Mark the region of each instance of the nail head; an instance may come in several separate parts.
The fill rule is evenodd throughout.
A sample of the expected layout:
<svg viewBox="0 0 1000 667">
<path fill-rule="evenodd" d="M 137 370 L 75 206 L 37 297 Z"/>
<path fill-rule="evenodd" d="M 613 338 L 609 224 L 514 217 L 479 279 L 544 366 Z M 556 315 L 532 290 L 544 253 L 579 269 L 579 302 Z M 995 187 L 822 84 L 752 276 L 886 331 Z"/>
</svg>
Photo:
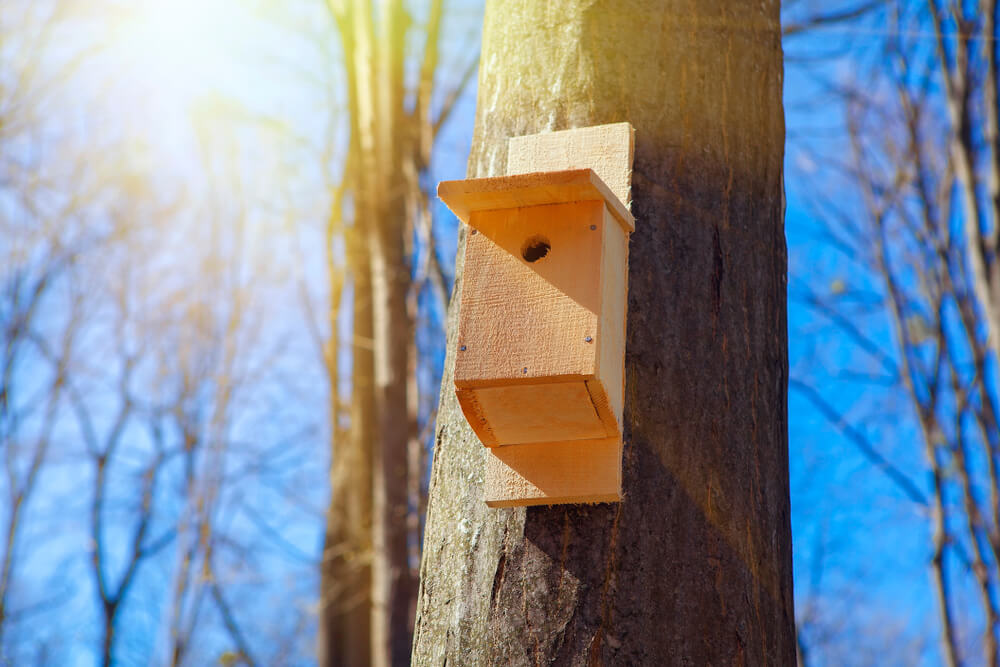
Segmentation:
<svg viewBox="0 0 1000 667">
<path fill-rule="evenodd" d="M 584 340 L 588 343 L 591 343 L 593 339 L 592 338 L 591 336 L 586 336 Z"/>
</svg>

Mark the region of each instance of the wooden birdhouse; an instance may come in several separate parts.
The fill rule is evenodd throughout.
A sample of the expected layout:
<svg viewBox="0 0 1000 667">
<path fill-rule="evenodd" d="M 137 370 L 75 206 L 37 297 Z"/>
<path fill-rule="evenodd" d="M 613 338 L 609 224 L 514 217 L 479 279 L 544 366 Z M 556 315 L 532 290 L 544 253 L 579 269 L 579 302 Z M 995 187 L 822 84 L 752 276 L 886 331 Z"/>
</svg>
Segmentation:
<svg viewBox="0 0 1000 667">
<path fill-rule="evenodd" d="M 631 166 L 632 128 L 625 123 L 512 139 L 507 176 L 442 182 L 437 190 L 441 199 L 470 229 L 467 235 L 454 379 L 457 397 L 469 424 L 487 448 L 486 501 L 492 506 L 618 501 L 621 497 L 621 463 L 628 244 L 635 223 L 626 205 Z M 615 193 L 594 169 L 610 171 L 620 192 Z M 511 174 L 512 168 L 531 172 Z"/>
</svg>

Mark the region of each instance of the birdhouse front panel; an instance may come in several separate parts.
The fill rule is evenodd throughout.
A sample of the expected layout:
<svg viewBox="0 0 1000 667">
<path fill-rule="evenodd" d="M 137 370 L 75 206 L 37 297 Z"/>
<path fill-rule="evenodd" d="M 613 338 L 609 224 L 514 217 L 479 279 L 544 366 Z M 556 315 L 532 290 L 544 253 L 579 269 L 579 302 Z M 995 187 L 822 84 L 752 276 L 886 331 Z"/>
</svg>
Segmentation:
<svg viewBox="0 0 1000 667">
<path fill-rule="evenodd" d="M 476 233 L 468 235 L 455 380 L 462 406 L 486 446 L 569 439 L 602 438 L 615 428 L 604 424 L 586 384 L 597 374 L 601 345 L 600 323 L 601 283 L 600 277 L 604 218 L 603 202 L 589 201 L 565 204 L 507 209 L 472 214 Z"/>
<path fill-rule="evenodd" d="M 579 380 L 594 373 L 597 365 L 594 341 L 597 332 L 601 294 L 600 269 L 602 246 L 603 202 L 587 201 L 583 202 L 475 212 L 472 216 L 473 229 L 467 238 L 465 268 L 458 341 L 461 352 L 456 359 L 455 379 L 459 386 L 489 386 L 506 380 L 519 381 L 572 377 Z"/>
</svg>

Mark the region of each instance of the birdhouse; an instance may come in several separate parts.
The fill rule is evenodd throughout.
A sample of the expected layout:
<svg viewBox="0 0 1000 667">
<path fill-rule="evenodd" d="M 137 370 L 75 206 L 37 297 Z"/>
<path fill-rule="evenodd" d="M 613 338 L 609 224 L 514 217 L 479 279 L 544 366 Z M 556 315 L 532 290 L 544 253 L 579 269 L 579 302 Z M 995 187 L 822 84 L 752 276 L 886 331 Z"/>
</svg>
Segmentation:
<svg viewBox="0 0 1000 667">
<path fill-rule="evenodd" d="M 487 449 L 486 502 L 492 506 L 618 501 L 620 493 L 628 243 L 635 221 L 626 206 L 591 168 L 582 168 L 443 182 L 438 187 L 439 198 L 470 228 L 467 235 L 454 378 L 458 401 L 471 427 Z M 632 129 L 627 124 L 629 148 Z"/>
</svg>

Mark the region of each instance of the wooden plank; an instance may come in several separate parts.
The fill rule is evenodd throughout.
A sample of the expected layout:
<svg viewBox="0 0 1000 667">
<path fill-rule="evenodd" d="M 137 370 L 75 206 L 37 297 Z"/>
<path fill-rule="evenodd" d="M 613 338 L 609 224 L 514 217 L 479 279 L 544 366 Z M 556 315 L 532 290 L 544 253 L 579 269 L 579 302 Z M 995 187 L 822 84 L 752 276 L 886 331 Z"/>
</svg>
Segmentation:
<svg viewBox="0 0 1000 667">
<path fill-rule="evenodd" d="M 607 436 L 605 426 L 595 410 L 585 381 L 566 383 L 500 386 L 496 387 L 485 387 L 473 390 L 479 410 L 489 424 L 490 429 L 499 444 L 504 446 L 528 443 L 603 438 Z"/>
<path fill-rule="evenodd" d="M 456 387 L 456 397 L 467 421 L 483 445 L 487 447 L 495 447 L 501 444 L 496 437 L 478 401 L 475 390 Z"/>
<path fill-rule="evenodd" d="M 460 389 L 518 382 L 543 382 L 596 376 L 598 324 L 601 293 L 600 274 L 604 205 L 596 201 L 566 204 L 476 212 L 472 218 L 483 231 L 468 235 L 455 373 L 455 386 Z M 525 259 L 522 250 L 527 242 L 537 238 L 546 241 L 550 247 L 545 256 L 531 263 Z"/>
<path fill-rule="evenodd" d="M 586 386 L 591 402 L 593 408 L 604 429 L 604 437 L 610 437 L 617 436 L 619 432 L 619 422 L 615 417 L 610 401 L 603 385 L 597 378 L 593 378 L 586 381 Z"/>
<path fill-rule="evenodd" d="M 624 357 L 625 353 L 629 238 L 620 227 L 612 222 L 611 216 L 606 214 L 603 235 L 601 273 L 601 302 L 598 341 L 599 347 L 597 376 L 603 388 L 616 425 L 616 432 L 620 432 L 623 422 L 624 384 Z"/>
<path fill-rule="evenodd" d="M 492 507 L 502 507 L 568 503 L 616 502 L 621 500 L 621 439 L 617 438 L 513 445 L 487 449 L 485 469 L 485 502 Z"/>
<path fill-rule="evenodd" d="M 546 171 L 556 171 L 587 168 L 592 169 L 624 205 L 629 206 L 634 146 L 634 130 L 629 123 L 623 122 L 512 138 L 508 140 L 507 175 Z"/>
<path fill-rule="evenodd" d="M 624 204 L 592 169 L 574 169 L 488 178 L 445 181 L 438 184 L 438 196 L 460 220 L 475 227 L 471 216 L 475 212 L 584 201 L 604 201 L 620 224 L 629 231 L 634 230 L 634 219 Z"/>
</svg>

